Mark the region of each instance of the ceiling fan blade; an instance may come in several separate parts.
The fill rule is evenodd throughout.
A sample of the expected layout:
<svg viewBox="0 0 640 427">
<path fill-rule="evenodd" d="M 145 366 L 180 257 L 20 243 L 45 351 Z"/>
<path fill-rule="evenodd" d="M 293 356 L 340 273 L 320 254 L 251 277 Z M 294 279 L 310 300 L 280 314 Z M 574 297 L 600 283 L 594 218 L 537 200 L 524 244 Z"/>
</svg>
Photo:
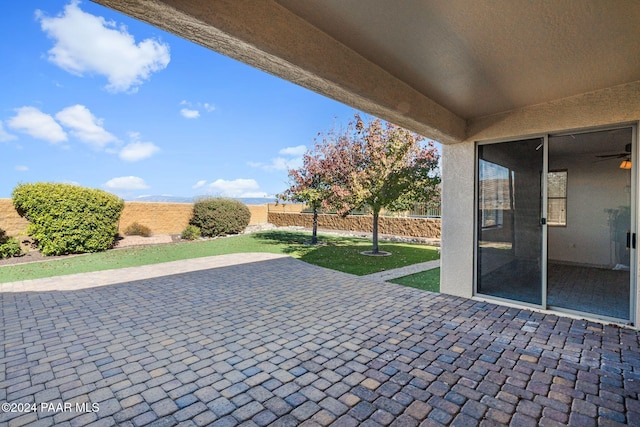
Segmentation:
<svg viewBox="0 0 640 427">
<path fill-rule="evenodd" d="M 600 155 L 596 155 L 596 157 L 601 158 L 621 158 L 626 157 L 630 154 L 628 153 L 616 153 L 618 154 Z"/>
</svg>

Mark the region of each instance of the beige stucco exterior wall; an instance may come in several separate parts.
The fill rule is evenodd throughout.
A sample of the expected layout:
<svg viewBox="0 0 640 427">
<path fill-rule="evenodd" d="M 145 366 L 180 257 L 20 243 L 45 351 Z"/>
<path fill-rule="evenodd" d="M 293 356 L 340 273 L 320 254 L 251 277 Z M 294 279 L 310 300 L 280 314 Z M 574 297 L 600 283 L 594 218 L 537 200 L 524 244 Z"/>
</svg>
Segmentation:
<svg viewBox="0 0 640 427">
<path fill-rule="evenodd" d="M 472 120 L 468 124 L 467 139 L 464 143 L 524 136 L 609 125 L 614 124 L 636 122 L 640 117 L 640 81 L 601 90 L 508 112 Z"/>
<path fill-rule="evenodd" d="M 441 292 L 470 298 L 473 294 L 474 212 L 474 157 L 475 147 L 473 142 L 443 146 L 442 161 L 442 229 L 441 252 Z"/>
<path fill-rule="evenodd" d="M 463 143 L 443 146 L 443 159 L 442 248 L 441 292 L 470 298 L 473 294 L 474 209 L 475 142 L 482 141 L 517 139 L 521 137 L 619 124 L 637 124 L 640 119 L 640 81 L 603 90 L 471 121 L 468 128 L 469 137 Z M 640 319 L 640 312 L 636 312 L 636 319 Z M 636 226 L 639 219 L 635 218 Z"/>
<path fill-rule="evenodd" d="M 417 237 L 439 239 L 441 234 L 439 219 L 425 218 L 413 218 L 379 217 L 379 233 L 400 236 Z M 372 216 L 364 215 L 341 217 L 337 215 L 318 215 L 318 228 L 326 230 L 343 230 L 359 232 L 371 232 L 372 226 Z M 270 211 L 269 214 L 269 223 L 281 226 L 301 226 L 307 228 L 312 228 L 313 220 L 313 214 L 283 213 Z"/>
<path fill-rule="evenodd" d="M 188 203 L 166 203 L 144 202 L 125 202 L 125 207 L 122 213 L 119 224 L 119 232 L 123 233 L 126 228 L 133 223 L 137 222 L 150 228 L 153 234 L 180 234 L 190 220 L 192 211 L 193 205 Z M 11 236 L 18 236 L 26 233 L 28 222 L 17 214 L 10 199 L 0 199 L 0 228 L 5 230 Z M 268 211 L 275 207 L 266 205 L 248 205 L 251 215 L 250 225 L 266 223 L 268 219 Z M 287 211 L 299 212 L 303 207 L 299 205 L 286 205 Z"/>
</svg>

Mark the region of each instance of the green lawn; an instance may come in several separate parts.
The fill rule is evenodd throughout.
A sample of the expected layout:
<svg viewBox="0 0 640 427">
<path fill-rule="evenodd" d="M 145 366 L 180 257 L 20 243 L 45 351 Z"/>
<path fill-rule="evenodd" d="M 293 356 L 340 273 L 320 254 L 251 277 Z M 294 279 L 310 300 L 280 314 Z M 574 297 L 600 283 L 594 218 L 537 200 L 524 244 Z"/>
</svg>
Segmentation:
<svg viewBox="0 0 640 427">
<path fill-rule="evenodd" d="M 358 253 L 370 249 L 371 240 L 355 238 L 323 235 L 318 236 L 323 245 L 313 246 L 304 243 L 310 239 L 310 232 L 269 231 L 252 234 L 235 236 L 211 240 L 141 247 L 126 248 L 91 254 L 87 254 L 49 261 L 0 267 L 0 283 L 119 268 L 152 264 L 201 257 L 234 253 L 263 252 L 287 254 L 309 263 L 357 275 L 362 275 L 436 259 L 440 256 L 435 248 L 423 245 L 380 242 L 380 250 L 390 251 L 394 255 L 387 257 L 368 257 Z"/>
<path fill-rule="evenodd" d="M 255 237 L 264 242 L 272 242 L 279 245 L 284 243 L 290 245 L 284 251 L 308 263 L 356 275 L 364 275 L 437 259 L 439 255 L 436 248 L 425 245 L 383 242 L 379 243 L 379 250 L 391 252 L 392 256 L 380 257 L 363 256 L 360 252 L 371 250 L 371 240 L 366 239 L 323 235 L 319 236 L 319 241 L 323 244 L 316 246 L 305 245 L 304 243 L 310 239 L 310 233 L 273 231 L 260 233 Z"/>
<path fill-rule="evenodd" d="M 389 281 L 391 282 L 423 290 L 434 292 L 440 292 L 440 268 L 433 269 L 392 280 Z"/>
</svg>

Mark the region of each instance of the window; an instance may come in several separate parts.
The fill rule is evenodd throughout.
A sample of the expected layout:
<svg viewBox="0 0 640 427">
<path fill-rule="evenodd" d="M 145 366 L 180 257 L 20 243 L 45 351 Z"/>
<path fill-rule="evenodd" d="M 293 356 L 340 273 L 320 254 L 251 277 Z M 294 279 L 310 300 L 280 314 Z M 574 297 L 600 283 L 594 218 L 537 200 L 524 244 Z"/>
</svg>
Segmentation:
<svg viewBox="0 0 640 427">
<path fill-rule="evenodd" d="M 567 170 L 559 170 L 557 171 L 549 171 L 547 179 L 548 189 L 548 201 L 547 224 L 550 226 L 567 226 Z"/>
</svg>

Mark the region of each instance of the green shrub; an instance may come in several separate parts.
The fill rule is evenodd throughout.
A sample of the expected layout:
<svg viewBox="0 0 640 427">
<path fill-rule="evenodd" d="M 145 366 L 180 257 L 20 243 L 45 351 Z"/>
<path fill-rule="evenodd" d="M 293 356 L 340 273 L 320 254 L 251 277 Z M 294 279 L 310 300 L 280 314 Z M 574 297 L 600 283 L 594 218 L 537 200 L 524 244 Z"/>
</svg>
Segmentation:
<svg viewBox="0 0 640 427">
<path fill-rule="evenodd" d="M 4 230 L 0 229 L 0 259 L 12 257 L 20 255 L 22 252 L 19 242 L 15 238 L 8 236 Z"/>
<path fill-rule="evenodd" d="M 135 222 L 126 227 L 124 234 L 129 236 L 133 236 L 133 235 L 137 236 L 150 237 L 152 233 L 150 228 L 137 222 Z"/>
<path fill-rule="evenodd" d="M 200 238 L 201 237 L 201 233 L 199 228 L 193 225 L 189 225 L 182 231 L 181 236 L 181 238 L 187 240 L 195 240 Z"/>
<path fill-rule="evenodd" d="M 251 214 L 247 206 L 241 202 L 233 199 L 223 198 L 205 198 L 194 203 L 193 214 L 190 224 L 199 228 L 203 237 L 210 237 L 221 236 L 231 234 L 237 234 L 241 232 L 246 228 L 250 221 Z"/>
<path fill-rule="evenodd" d="M 125 203 L 116 196 L 101 190 L 85 188 L 73 185 L 49 183 L 36 183 L 32 184 L 20 184 L 14 190 L 12 195 L 14 205 L 18 213 L 30 222 L 27 232 L 35 241 L 43 255 L 54 255 L 74 253 L 97 252 L 111 248 L 118 231 L 118 222 Z"/>
</svg>

